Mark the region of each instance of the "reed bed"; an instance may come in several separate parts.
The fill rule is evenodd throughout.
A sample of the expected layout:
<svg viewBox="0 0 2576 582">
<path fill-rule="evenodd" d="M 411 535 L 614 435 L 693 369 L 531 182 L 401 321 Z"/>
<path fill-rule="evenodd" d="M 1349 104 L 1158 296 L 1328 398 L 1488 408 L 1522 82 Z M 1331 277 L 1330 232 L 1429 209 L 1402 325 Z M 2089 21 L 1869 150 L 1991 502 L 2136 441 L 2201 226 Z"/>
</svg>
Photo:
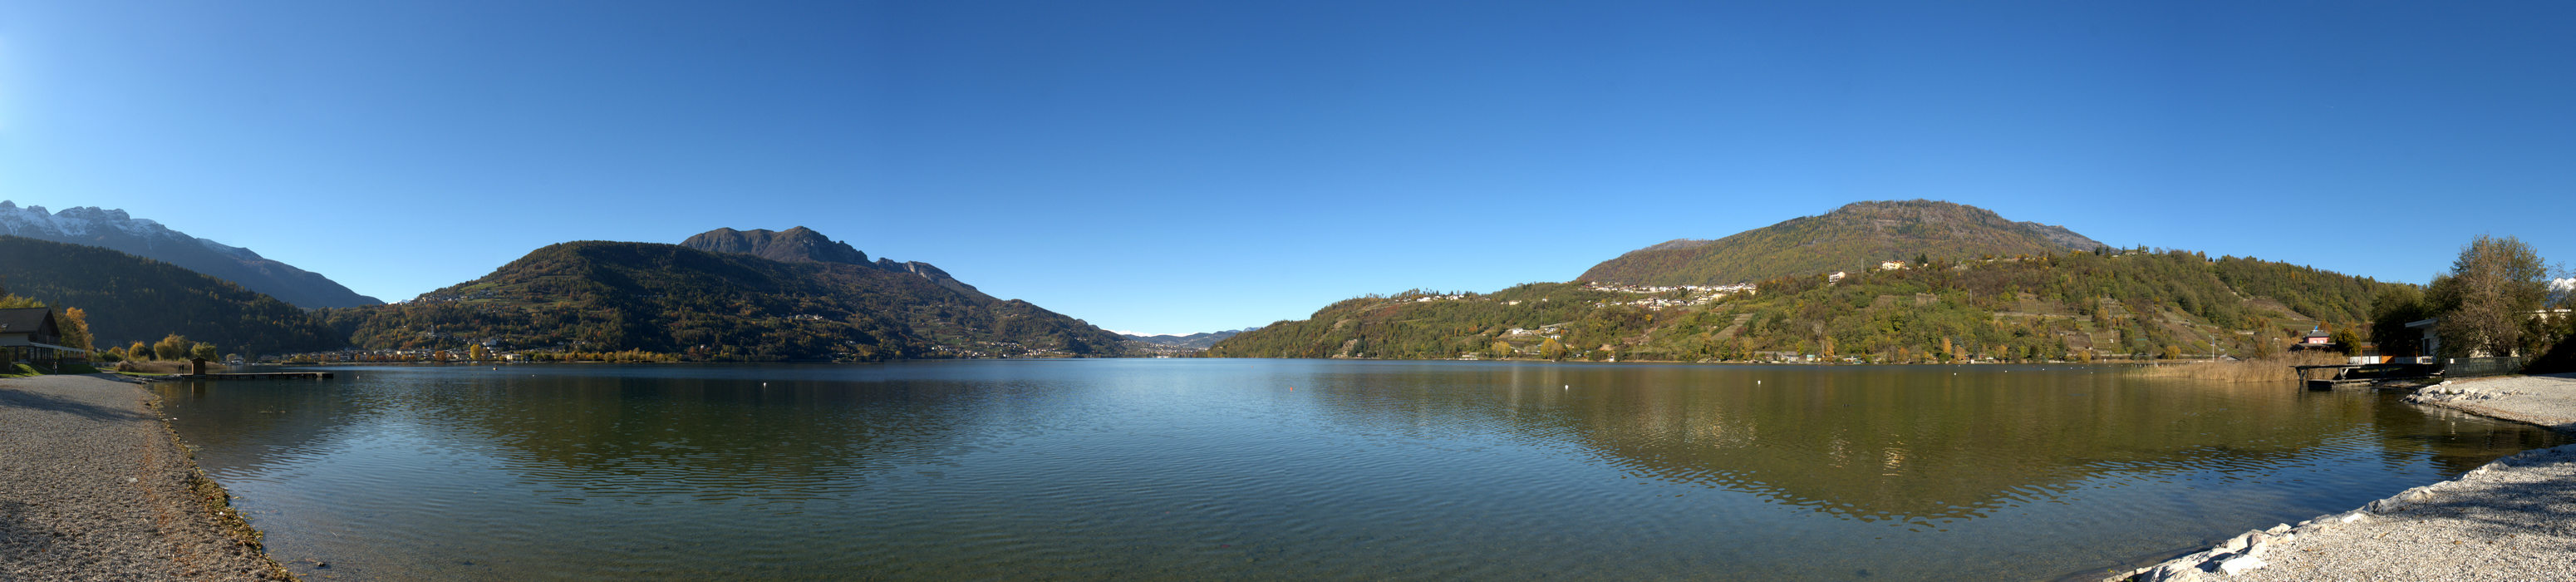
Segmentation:
<svg viewBox="0 0 2576 582">
<path fill-rule="evenodd" d="M 2137 373 L 2146 377 L 2175 378 L 2228 382 L 2273 382 L 2299 380 L 2298 376 L 2292 366 L 2341 364 L 2347 360 L 2345 355 L 2333 352 L 2301 351 L 2239 361 L 2205 361 L 2147 366 L 2140 369 Z"/>
</svg>

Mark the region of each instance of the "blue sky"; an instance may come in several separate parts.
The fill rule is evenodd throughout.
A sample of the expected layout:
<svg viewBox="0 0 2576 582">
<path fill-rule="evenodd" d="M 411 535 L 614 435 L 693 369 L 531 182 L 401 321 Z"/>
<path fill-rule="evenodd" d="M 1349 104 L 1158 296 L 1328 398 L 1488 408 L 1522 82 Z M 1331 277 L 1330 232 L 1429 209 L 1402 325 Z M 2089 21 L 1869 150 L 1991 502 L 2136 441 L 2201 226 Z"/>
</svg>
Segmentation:
<svg viewBox="0 0 2576 582">
<path fill-rule="evenodd" d="M 1021 298 L 1110 329 L 1183 334 L 1301 318 L 1335 299 L 1415 288 L 1488 291 L 1527 281 L 1562 281 L 1625 251 L 1673 238 L 1713 238 L 1862 200 L 1932 198 L 1983 206 L 2010 218 L 2060 224 L 2105 242 L 2256 256 L 2392 280 L 2426 282 L 2478 233 L 2519 236 L 2555 262 L 2576 258 L 2576 4 L 2316 2 L 1675 2 L 911 2 L 0 2 L 0 197 L 24 205 L 113 207 L 328 275 L 358 291 L 392 301 L 476 277 L 539 246 L 567 240 L 677 241 L 706 229 L 811 227 L 880 257 L 931 262 L 998 296 Z"/>
</svg>

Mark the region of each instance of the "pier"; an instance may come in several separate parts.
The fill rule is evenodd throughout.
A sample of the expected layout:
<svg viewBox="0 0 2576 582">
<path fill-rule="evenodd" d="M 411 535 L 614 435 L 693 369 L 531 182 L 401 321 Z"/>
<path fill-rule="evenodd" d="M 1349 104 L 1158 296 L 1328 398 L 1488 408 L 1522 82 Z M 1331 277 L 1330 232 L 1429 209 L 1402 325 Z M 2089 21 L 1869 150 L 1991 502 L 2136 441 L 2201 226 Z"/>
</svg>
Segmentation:
<svg viewBox="0 0 2576 582">
<path fill-rule="evenodd" d="M 2362 387 L 2383 381 L 2428 378 L 2440 372 L 2439 367 L 2427 364 L 2373 363 L 2369 364 L 2308 365 L 2293 366 L 2305 387 L 2312 390 L 2328 390 L 2340 388 Z M 2311 374 L 2319 370 L 2331 372 Z"/>
<path fill-rule="evenodd" d="M 285 379 L 304 380 L 318 380 L 335 378 L 332 372 L 265 372 L 263 373 L 207 373 L 174 375 L 169 378 L 187 380 L 281 380 Z"/>
</svg>

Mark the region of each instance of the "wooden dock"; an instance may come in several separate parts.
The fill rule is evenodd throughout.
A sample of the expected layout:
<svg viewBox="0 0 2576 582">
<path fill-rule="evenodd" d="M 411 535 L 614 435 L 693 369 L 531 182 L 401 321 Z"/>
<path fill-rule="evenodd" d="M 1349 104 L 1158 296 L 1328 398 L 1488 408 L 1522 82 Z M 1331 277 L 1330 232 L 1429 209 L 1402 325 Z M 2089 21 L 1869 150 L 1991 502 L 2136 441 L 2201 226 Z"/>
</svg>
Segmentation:
<svg viewBox="0 0 2576 582">
<path fill-rule="evenodd" d="M 2384 381 L 2417 379 L 2430 377 L 2438 373 L 2438 369 L 2430 365 L 2414 364 L 2381 364 L 2308 365 L 2293 366 L 2305 387 L 2312 390 L 2330 390 L 2340 388 L 2365 387 Z M 2312 374 L 2311 371 L 2332 371 L 2326 374 Z"/>
<path fill-rule="evenodd" d="M 335 378 L 332 372 L 266 372 L 264 373 L 226 373 L 186 374 L 174 376 L 171 378 L 185 380 L 283 380 L 287 379 L 302 380 L 318 380 Z"/>
</svg>

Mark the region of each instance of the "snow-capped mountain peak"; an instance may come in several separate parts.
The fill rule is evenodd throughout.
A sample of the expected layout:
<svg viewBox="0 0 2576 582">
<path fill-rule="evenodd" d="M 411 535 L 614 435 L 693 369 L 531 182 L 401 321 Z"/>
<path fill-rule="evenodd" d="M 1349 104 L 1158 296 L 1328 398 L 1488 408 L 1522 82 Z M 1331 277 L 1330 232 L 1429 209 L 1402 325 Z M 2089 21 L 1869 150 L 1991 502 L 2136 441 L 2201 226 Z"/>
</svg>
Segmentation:
<svg viewBox="0 0 2576 582">
<path fill-rule="evenodd" d="M 154 220 L 134 218 L 123 209 L 105 209 L 93 206 L 73 207 L 56 212 L 39 205 L 19 206 L 12 201 L 0 200 L 0 234 L 107 248 L 162 261 L 233 282 L 303 307 L 335 307 L 377 304 L 379 300 L 354 293 L 323 276 L 267 259 L 248 249 L 226 245 L 173 230 Z"/>
</svg>

